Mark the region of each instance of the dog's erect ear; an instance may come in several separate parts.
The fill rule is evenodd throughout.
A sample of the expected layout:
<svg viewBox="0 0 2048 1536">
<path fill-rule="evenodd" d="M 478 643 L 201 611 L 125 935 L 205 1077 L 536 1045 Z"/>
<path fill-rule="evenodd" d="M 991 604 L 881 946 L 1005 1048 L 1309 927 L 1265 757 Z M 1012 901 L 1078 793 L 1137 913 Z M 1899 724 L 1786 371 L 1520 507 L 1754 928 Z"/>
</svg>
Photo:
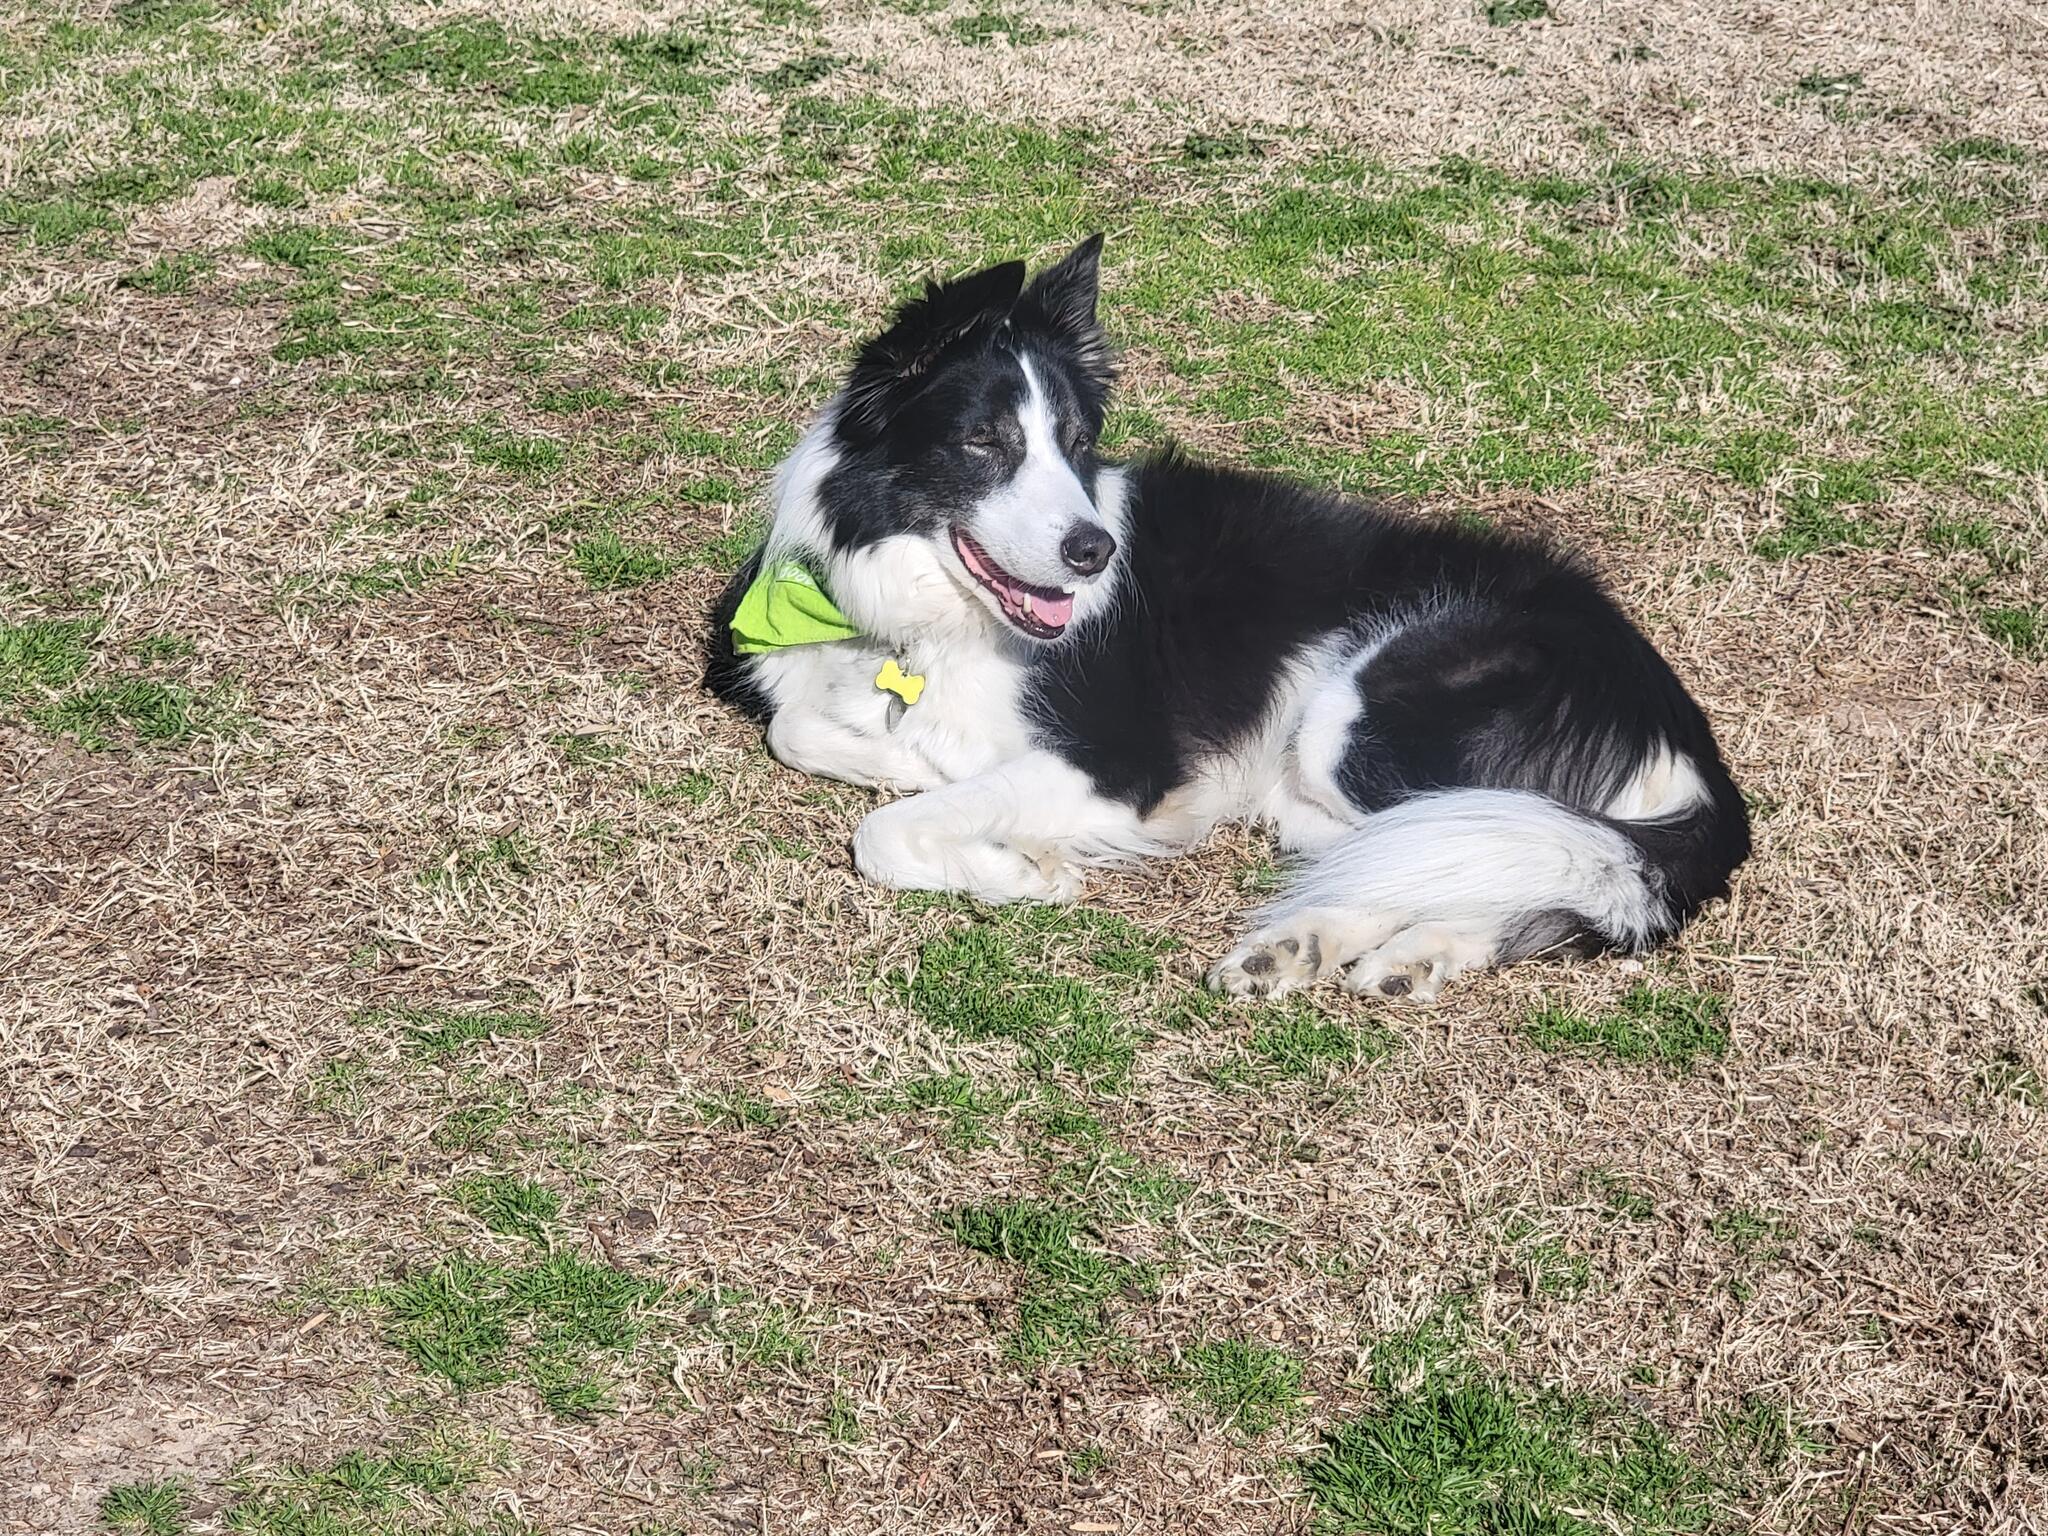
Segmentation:
<svg viewBox="0 0 2048 1536">
<path fill-rule="evenodd" d="M 895 313 L 888 329 L 861 347 L 846 386 L 839 422 L 840 432 L 856 442 L 869 440 L 883 431 L 896 409 L 913 397 L 946 348 L 980 330 L 992 330 L 1010 314 L 1023 284 L 1025 263 L 1015 261 L 995 265 L 944 284 L 928 280 L 923 295 L 905 302 Z"/>
<path fill-rule="evenodd" d="M 1062 347 L 1094 384 L 1105 390 L 1112 381 L 1114 371 L 1106 337 L 1097 319 L 1101 251 L 1104 235 L 1097 233 L 1087 238 L 1059 262 L 1041 272 L 1024 291 L 1012 317 L 1013 328 L 1022 335 L 1035 335 Z"/>
</svg>

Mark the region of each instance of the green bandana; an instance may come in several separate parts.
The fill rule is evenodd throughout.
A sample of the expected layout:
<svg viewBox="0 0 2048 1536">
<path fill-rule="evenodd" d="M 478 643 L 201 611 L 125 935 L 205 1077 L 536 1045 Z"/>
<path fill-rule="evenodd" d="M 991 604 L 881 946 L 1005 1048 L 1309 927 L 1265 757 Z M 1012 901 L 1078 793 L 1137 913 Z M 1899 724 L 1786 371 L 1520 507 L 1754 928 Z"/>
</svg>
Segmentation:
<svg viewBox="0 0 2048 1536">
<path fill-rule="evenodd" d="M 730 623 L 736 652 L 747 656 L 795 646 L 832 642 L 856 637 L 859 632 L 824 591 L 812 573 L 796 560 L 783 560 L 764 568 L 743 596 Z"/>
</svg>

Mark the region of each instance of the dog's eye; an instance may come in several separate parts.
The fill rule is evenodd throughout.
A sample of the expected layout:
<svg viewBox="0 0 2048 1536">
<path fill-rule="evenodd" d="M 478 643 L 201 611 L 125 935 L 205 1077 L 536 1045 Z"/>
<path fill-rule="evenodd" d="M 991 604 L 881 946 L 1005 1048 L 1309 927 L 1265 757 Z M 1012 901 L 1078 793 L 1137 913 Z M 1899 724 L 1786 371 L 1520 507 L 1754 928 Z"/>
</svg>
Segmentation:
<svg viewBox="0 0 2048 1536">
<path fill-rule="evenodd" d="M 1067 455 L 1073 458 L 1078 458 L 1092 450 L 1095 442 L 1094 434 L 1084 425 L 1076 425 L 1066 430 L 1064 447 Z"/>
<path fill-rule="evenodd" d="M 970 431 L 963 440 L 963 444 L 969 451 L 979 454 L 993 454 L 999 451 L 1002 445 L 1000 436 L 993 427 L 981 427 Z"/>
</svg>

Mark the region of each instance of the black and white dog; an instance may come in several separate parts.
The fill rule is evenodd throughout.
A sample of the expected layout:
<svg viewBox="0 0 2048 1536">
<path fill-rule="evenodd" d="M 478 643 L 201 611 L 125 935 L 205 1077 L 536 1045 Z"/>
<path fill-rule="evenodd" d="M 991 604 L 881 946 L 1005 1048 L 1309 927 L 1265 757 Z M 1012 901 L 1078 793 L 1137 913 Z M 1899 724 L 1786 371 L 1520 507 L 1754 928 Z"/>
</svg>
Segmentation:
<svg viewBox="0 0 2048 1536">
<path fill-rule="evenodd" d="M 1087 866 L 1184 851 L 1229 819 L 1264 821 L 1307 865 L 1210 979 L 1230 993 L 1275 994 L 1343 971 L 1348 988 L 1426 1002 L 1458 973 L 1568 946 L 1638 950 L 1666 939 L 1717 894 L 1750 850 L 1746 812 L 1703 714 L 1663 660 L 1579 563 L 1528 541 L 1414 520 L 1275 478 L 1200 465 L 1173 454 L 1127 464 L 1104 462 L 1095 447 L 1114 370 L 1097 314 L 1099 235 L 1029 282 L 1019 261 L 928 288 L 861 350 L 847 380 L 778 471 L 767 539 L 718 604 L 710 644 L 710 685 L 761 720 L 776 758 L 806 773 L 915 792 L 869 812 L 853 842 L 859 871 L 888 887 L 961 891 L 988 902 L 1073 899 Z M 778 579 L 829 621 L 751 635 Z"/>
</svg>

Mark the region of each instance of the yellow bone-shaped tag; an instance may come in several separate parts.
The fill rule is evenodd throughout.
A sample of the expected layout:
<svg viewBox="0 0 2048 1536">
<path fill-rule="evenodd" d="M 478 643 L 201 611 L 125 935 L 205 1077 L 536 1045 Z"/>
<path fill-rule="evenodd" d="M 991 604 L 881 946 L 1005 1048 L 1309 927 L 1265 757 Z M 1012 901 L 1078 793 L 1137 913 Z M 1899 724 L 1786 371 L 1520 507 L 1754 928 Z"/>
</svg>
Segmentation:
<svg viewBox="0 0 2048 1536">
<path fill-rule="evenodd" d="M 899 697 L 905 705 L 916 705 L 925 686 L 925 677 L 920 674 L 905 675 L 896 659 L 886 660 L 875 679 L 875 686 Z"/>
</svg>

